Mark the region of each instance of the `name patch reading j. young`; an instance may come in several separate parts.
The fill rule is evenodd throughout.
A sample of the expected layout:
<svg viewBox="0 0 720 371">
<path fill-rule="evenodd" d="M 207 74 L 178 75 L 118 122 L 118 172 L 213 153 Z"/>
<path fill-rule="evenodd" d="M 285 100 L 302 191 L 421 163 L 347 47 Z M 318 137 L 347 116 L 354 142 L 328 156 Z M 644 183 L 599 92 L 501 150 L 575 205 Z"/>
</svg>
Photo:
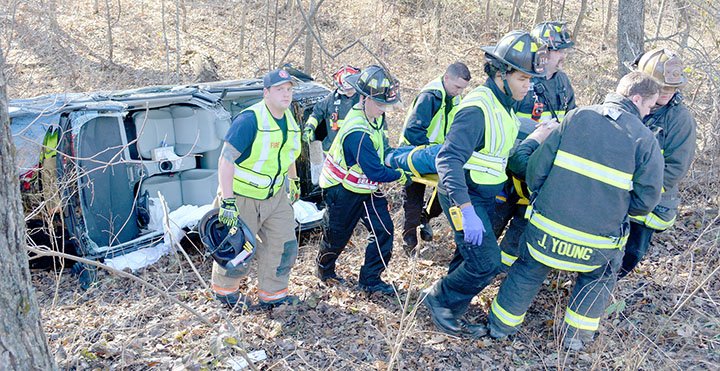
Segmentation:
<svg viewBox="0 0 720 371">
<path fill-rule="evenodd" d="M 537 244 L 547 251 L 548 247 L 555 254 L 586 261 L 591 259 L 593 251 L 591 248 L 584 246 L 573 244 L 550 236 L 551 242 L 551 246 L 547 245 L 548 234 L 543 234 L 542 240 L 538 240 Z"/>
</svg>

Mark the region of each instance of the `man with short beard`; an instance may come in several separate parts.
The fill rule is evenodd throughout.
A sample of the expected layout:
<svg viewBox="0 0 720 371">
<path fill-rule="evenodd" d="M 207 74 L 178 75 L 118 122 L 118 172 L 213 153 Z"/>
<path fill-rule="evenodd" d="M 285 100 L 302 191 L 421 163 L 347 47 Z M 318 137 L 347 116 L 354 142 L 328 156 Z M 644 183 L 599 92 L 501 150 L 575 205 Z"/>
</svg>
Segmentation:
<svg viewBox="0 0 720 371">
<path fill-rule="evenodd" d="M 553 131 L 528 160 L 526 178 L 528 186 L 533 192 L 528 212 L 528 225 L 521 239 L 518 258 L 511 267 L 493 303 L 487 320 L 491 338 L 500 339 L 517 332 L 532 301 L 539 291 L 548 273 L 553 269 L 578 273 L 564 319 L 564 347 L 578 351 L 591 342 L 615 284 L 629 230 L 629 216 L 645 215 L 655 207 L 660 199 L 663 165 L 660 149 L 651 132 L 642 123 L 641 118 L 648 114 L 658 98 L 659 85 L 651 76 L 638 72 L 631 72 L 620 80 L 615 93 L 608 94 L 603 104 L 581 108 L 571 111 L 559 128 Z"/>
</svg>

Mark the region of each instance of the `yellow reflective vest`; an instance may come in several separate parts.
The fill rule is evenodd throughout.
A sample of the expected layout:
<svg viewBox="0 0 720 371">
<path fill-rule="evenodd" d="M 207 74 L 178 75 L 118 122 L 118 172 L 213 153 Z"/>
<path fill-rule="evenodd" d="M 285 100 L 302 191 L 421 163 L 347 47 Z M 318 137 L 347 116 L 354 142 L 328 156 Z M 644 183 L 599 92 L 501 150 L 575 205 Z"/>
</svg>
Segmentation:
<svg viewBox="0 0 720 371">
<path fill-rule="evenodd" d="M 284 112 L 287 125 L 287 132 L 282 131 L 263 100 L 246 109 L 254 112 L 257 123 L 257 134 L 251 146 L 250 156 L 239 164 L 235 163 L 233 187 L 234 193 L 242 196 L 261 200 L 266 199 L 277 193 L 283 185 L 286 176 L 290 166 L 300 154 L 300 143 L 301 133 L 300 128 L 289 109 Z"/>
<path fill-rule="evenodd" d="M 469 171 L 472 181 L 480 185 L 494 185 L 499 184 L 507 180 L 507 176 L 505 170 L 510 151 L 518 134 L 520 123 L 513 111 L 508 112 L 488 87 L 480 86 L 469 93 L 455 110 L 450 113 L 449 121 L 451 126 L 457 112 L 467 107 L 478 107 L 483 111 L 485 126 L 484 138 L 485 142 L 483 148 L 473 152 L 470 158 L 463 167 Z"/>
<path fill-rule="evenodd" d="M 446 112 L 446 102 L 447 94 L 443 85 L 441 75 L 424 86 L 419 93 L 419 95 L 425 92 L 438 91 L 441 93 L 441 105 L 432 118 L 427 130 L 427 137 L 430 144 L 440 144 L 444 143 L 446 134 L 450 126 L 449 118 Z M 405 122 L 400 140 L 399 145 L 403 146 L 412 145 L 405 136 L 405 131 L 409 123 L 411 117 L 415 111 L 417 103 L 417 96 L 413 102 L 408 111 L 405 118 Z M 457 107 L 461 101 L 460 95 L 453 98 L 453 107 Z"/>
<path fill-rule="evenodd" d="M 343 143 L 348 135 L 355 132 L 363 132 L 368 135 L 380 159 L 384 159 L 385 141 L 385 132 L 382 118 L 378 118 L 375 124 L 370 124 L 361 109 L 353 108 L 347 115 L 340 129 L 327 154 L 320 177 L 319 183 L 322 188 L 328 188 L 340 184 L 346 189 L 352 192 L 362 194 L 369 194 L 378 189 L 380 183 L 369 180 L 358 163 L 348 167 L 345 158 Z"/>
</svg>

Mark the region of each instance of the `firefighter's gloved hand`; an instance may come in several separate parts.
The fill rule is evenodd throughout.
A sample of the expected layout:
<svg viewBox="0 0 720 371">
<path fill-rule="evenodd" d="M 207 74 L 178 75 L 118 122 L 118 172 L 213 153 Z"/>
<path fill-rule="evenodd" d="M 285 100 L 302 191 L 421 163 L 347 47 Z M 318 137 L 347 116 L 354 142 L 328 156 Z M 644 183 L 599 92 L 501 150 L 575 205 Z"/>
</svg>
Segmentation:
<svg viewBox="0 0 720 371">
<path fill-rule="evenodd" d="M 412 176 L 407 173 L 401 169 L 397 169 L 396 171 L 400 172 L 400 176 L 397 180 L 401 185 L 406 186 L 413 182 L 410 177 Z"/>
<path fill-rule="evenodd" d="M 219 221 L 229 227 L 233 227 L 237 226 L 238 222 L 238 213 L 236 205 L 236 200 L 233 196 L 232 198 L 226 198 L 222 200 L 218 218 Z"/>
<path fill-rule="evenodd" d="M 307 124 L 303 130 L 302 137 L 303 141 L 307 142 L 308 144 L 313 141 L 315 140 L 315 127 L 309 124 Z"/>
<path fill-rule="evenodd" d="M 288 196 L 291 203 L 293 203 L 299 200 L 301 195 L 300 185 L 299 182 L 299 178 L 295 177 L 296 178 L 290 178 L 288 179 L 289 183 L 289 187 Z"/>
<path fill-rule="evenodd" d="M 485 229 L 481 219 L 480 219 L 475 211 L 474 207 L 471 205 L 461 209 L 462 215 L 462 223 L 464 235 L 464 241 L 474 245 L 481 245 L 485 231 Z"/>
</svg>

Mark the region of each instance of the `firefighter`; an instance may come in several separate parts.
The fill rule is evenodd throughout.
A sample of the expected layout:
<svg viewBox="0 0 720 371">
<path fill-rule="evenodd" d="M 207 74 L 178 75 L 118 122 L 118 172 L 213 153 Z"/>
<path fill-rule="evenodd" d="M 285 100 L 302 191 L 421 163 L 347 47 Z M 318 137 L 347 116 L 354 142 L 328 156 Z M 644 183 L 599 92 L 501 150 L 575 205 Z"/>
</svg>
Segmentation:
<svg viewBox="0 0 720 371">
<path fill-rule="evenodd" d="M 634 71 L 621 79 L 614 93 L 608 94 L 603 104 L 581 108 L 571 111 L 559 128 L 553 131 L 530 157 L 527 167 L 527 185 L 533 192 L 529 209 L 529 223 L 521 239 L 520 256 L 511 267 L 492 304 L 488 319 L 490 336 L 499 339 L 515 333 L 524 319 L 527 310 L 551 268 L 579 273 L 564 318 L 564 347 L 578 351 L 591 341 L 615 283 L 629 229 L 628 215 L 644 215 L 653 209 L 660 199 L 663 163 L 659 146 L 649 129 L 642 125 L 641 118 L 648 114 L 658 98 L 659 85 L 650 75 Z"/>
<path fill-rule="evenodd" d="M 220 199 L 219 221 L 231 227 L 237 226 L 238 215 L 260 239 L 255 254 L 258 265 L 258 293 L 260 306 L 270 307 L 285 303 L 297 303 L 297 297 L 288 294 L 289 275 L 297 257 L 298 245 L 294 231 L 295 222 L 292 208 L 288 200 L 288 187 L 293 200 L 300 196 L 294 162 L 300 153 L 301 130 L 290 110 L 294 82 L 286 70 L 273 70 L 263 77 L 263 100 L 242 111 L 234 120 L 225 137 L 218 168 Z M 214 261 L 212 272 L 212 289 L 219 300 L 231 307 L 246 299 L 238 292 L 242 277 L 247 273 L 247 269 L 227 270 Z"/>
<path fill-rule="evenodd" d="M 344 65 L 337 70 L 332 76 L 336 89 L 332 92 L 322 101 L 318 103 L 313 107 L 313 111 L 305 124 L 303 131 L 303 140 L 309 143 L 316 139 L 316 131 L 320 123 L 324 123 L 324 128 L 325 136 L 322 140 L 322 148 L 324 152 L 328 151 L 341 126 L 341 122 L 345 117 L 348 112 L 359 100 L 359 95 L 357 95 L 355 89 L 345 80 L 349 76 L 360 73 L 360 69 L 348 65 Z"/>
<path fill-rule="evenodd" d="M 635 69 L 651 75 L 661 82 L 662 88 L 656 105 L 644 120 L 645 125 L 655 134 L 664 156 L 663 191 L 660 202 L 650 214 L 631 218 L 630 232 L 619 277 L 624 277 L 640 262 L 647 251 L 653 233 L 663 231 L 672 226 L 675 220 L 679 203 L 679 183 L 686 175 L 694 156 L 696 143 L 696 123 L 690 112 L 683 103 L 683 97 L 680 90 L 687 82 L 682 61 L 676 53 L 668 49 L 658 48 L 643 54 L 635 65 Z"/>
<path fill-rule="evenodd" d="M 445 73 L 425 85 L 414 100 L 407 113 L 403 130 L 400 140 L 400 146 L 407 146 L 437 145 L 443 143 L 448 129 L 448 116 L 452 109 L 460 103 L 460 97 L 472 77 L 468 68 L 463 62 L 455 62 L 447 67 Z M 403 229 L 403 247 L 408 255 L 412 256 L 418 243 L 416 227 L 420 226 L 420 237 L 426 241 L 431 241 L 434 234 L 429 223 L 430 219 L 440 215 L 442 211 L 436 197 L 432 197 L 426 204 L 425 199 L 425 184 L 411 182 L 405 189 L 405 195 L 403 205 L 405 219 Z"/>
<path fill-rule="evenodd" d="M 385 131 L 385 112 L 394 104 L 400 102 L 398 82 L 382 67 L 373 65 L 366 68 L 359 74 L 349 76 L 346 80 L 361 96 L 359 103 L 352 108 L 345 118 L 336 138 L 327 154 L 319 181 L 325 202 L 324 231 L 317 258 L 317 277 L 325 283 L 345 283 L 344 279 L 336 273 L 336 261 L 351 237 L 357 223 L 361 221 L 370 234 L 365 252 L 365 261 L 360 270 L 358 283 L 361 290 L 371 293 L 393 294 L 394 288 L 380 278 L 389 263 L 392 254 L 394 229 L 386 198 L 379 189 L 379 183 L 399 181 L 404 184 L 409 179 L 402 170 L 395 170 L 384 166 L 383 159 L 390 149 Z"/>
<path fill-rule="evenodd" d="M 548 59 L 545 76 L 532 78 L 531 90 L 517 106 L 517 115 L 522 119 L 526 118 L 537 122 L 544 123 L 555 121 L 551 126 L 555 126 L 564 119 L 567 111 L 576 108 L 574 92 L 568 77 L 562 70 L 562 66 L 569 51 L 573 48 L 575 43 L 564 22 L 544 22 L 535 26 L 531 34 L 537 41 L 545 43 L 548 48 Z M 527 188 L 522 178 L 513 175 L 506 183 L 502 193 L 496 200 L 496 211 L 492 219 L 495 236 L 499 238 L 507 226 L 504 236 L 500 242 L 501 254 L 503 269 L 507 270 L 517 257 L 520 237 L 528 223 L 524 217 L 527 206 L 529 204 Z M 528 135 L 521 130 L 521 137 Z"/>
<path fill-rule="evenodd" d="M 438 154 L 436 162 L 439 179 L 438 193 L 440 204 L 455 230 L 456 252 L 447 275 L 424 291 L 424 302 L 436 327 L 445 333 L 475 337 L 483 336 L 486 332 L 483 325 L 470 324 L 462 318 L 471 301 L 500 271 L 500 254 L 498 245 L 492 233 L 484 233 L 491 228 L 489 215 L 494 209 L 495 197 L 501 190 L 506 179 L 505 166 L 509 152 L 516 138 L 520 124 L 512 108 L 528 93 L 531 76 L 540 76 L 544 73 L 545 55 L 546 51 L 543 45 L 536 43 L 527 31 L 514 31 L 505 35 L 496 46 L 483 48 L 486 59 L 484 70 L 488 77 L 485 83 L 469 93 L 450 117 L 451 124 L 447 137 Z M 461 222 L 457 217 L 461 213 Z"/>
</svg>

